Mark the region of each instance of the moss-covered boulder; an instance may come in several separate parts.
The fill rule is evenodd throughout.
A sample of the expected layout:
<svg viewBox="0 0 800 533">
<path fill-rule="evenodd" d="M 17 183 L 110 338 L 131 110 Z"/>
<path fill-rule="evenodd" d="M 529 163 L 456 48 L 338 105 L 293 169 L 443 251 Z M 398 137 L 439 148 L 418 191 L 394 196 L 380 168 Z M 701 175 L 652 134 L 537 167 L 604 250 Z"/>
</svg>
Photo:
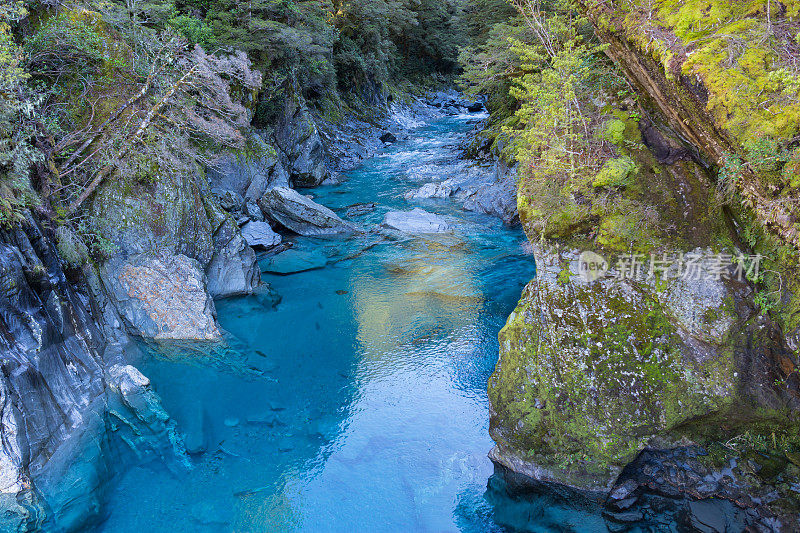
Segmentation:
<svg viewBox="0 0 800 533">
<path fill-rule="evenodd" d="M 770 339 L 768 321 L 755 312 L 750 287 L 733 279 L 718 279 L 705 269 L 694 279 L 635 279 L 617 276 L 613 267 L 607 275 L 591 282 L 580 276 L 578 251 L 548 251 L 536 246 L 537 278 L 526 287 L 521 300 L 500 334 L 500 358 L 488 388 L 494 412 L 490 430 L 498 446 L 491 454 L 496 462 L 534 478 L 597 492 L 609 491 L 623 467 L 647 447 L 664 448 L 730 437 L 748 430 L 784 431 L 796 438 L 797 428 L 786 410 L 788 403 L 775 389 L 774 381 L 779 373 L 774 352 L 782 350 L 778 340 Z"/>
</svg>

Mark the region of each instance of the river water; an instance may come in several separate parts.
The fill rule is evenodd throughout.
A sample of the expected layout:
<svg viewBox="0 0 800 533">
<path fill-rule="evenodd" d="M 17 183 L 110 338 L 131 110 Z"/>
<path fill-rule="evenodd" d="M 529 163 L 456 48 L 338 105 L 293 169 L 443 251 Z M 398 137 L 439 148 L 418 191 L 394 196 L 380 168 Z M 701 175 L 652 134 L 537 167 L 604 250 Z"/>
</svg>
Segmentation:
<svg viewBox="0 0 800 533">
<path fill-rule="evenodd" d="M 134 465 L 118 476 L 107 504 L 107 518 L 98 530 L 110 533 L 252 531 L 596 531 L 604 527 L 591 516 L 538 499 L 508 498 L 486 455 L 493 445 L 488 433 L 489 405 L 485 387 L 498 357 L 497 335 L 535 271 L 534 258 L 526 253 L 521 229 L 505 227 L 497 218 L 464 211 L 452 200 L 429 200 L 411 205 L 402 194 L 426 181 L 440 180 L 464 170 L 457 161 L 458 145 L 470 133 L 476 115 L 433 118 L 410 130 L 409 138 L 386 148 L 345 175 L 343 183 L 307 191 L 317 201 L 344 215 L 347 206 L 360 202 L 376 203 L 376 210 L 353 219 L 368 229 L 379 223 L 387 210 L 420 207 L 445 216 L 455 229 L 451 234 L 390 240 L 373 233 L 349 239 L 290 238 L 295 247 L 273 258 L 263 258 L 264 279 L 282 299 L 274 307 L 268 297 L 247 297 L 216 302 L 220 323 L 226 331 L 226 347 L 157 348 L 138 364 L 187 438 L 191 468 L 171 468 L 158 460 Z"/>
</svg>

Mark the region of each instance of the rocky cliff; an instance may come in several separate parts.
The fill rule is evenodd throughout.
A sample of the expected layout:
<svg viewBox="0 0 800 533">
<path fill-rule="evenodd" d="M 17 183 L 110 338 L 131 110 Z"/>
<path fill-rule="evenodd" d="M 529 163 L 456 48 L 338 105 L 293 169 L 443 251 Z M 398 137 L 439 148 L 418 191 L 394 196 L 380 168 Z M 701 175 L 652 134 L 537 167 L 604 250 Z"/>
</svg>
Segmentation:
<svg viewBox="0 0 800 533">
<path fill-rule="evenodd" d="M 86 283 L 94 277 L 90 271 L 64 270 L 52 236 L 30 215 L 16 230 L 0 232 L 0 344 L 3 354 L 0 388 L 2 446 L 0 456 L 3 508 L 3 531 L 39 527 L 54 519 L 66 527 L 78 527 L 96 516 L 104 485 L 113 474 L 115 462 L 126 453 L 165 455 L 175 465 L 181 464 L 182 449 L 173 424 L 161 407 L 158 397 L 150 390 L 148 380 L 126 362 L 125 354 L 129 341 L 113 311 L 101 312 L 103 298 L 97 294 L 98 282 Z"/>
<path fill-rule="evenodd" d="M 635 98 L 596 94 L 591 103 L 597 163 L 592 174 L 565 182 L 562 177 L 542 174 L 541 166 L 523 170 L 519 183 L 519 215 L 536 253 L 537 273 L 500 335 L 500 360 L 488 386 L 494 412 L 490 431 L 498 445 L 490 456 L 507 476 L 567 488 L 603 504 L 612 527 L 679 522 L 703 531 L 797 529 L 800 525 L 800 500 L 793 484 L 798 475 L 800 392 L 796 346 L 797 231 L 792 157 L 788 152 L 766 166 L 757 149 L 768 141 L 789 146 L 799 126 L 791 100 L 770 116 L 782 116 L 767 127 L 765 106 L 746 114 L 758 69 L 741 54 L 754 53 L 764 60 L 768 52 L 708 48 L 735 27 L 744 32 L 763 27 L 764 6 L 710 3 L 707 10 L 694 3 L 660 3 L 656 6 L 584 2 L 584 7 L 606 52 L 635 90 Z M 770 20 L 779 33 L 796 26 L 792 6 L 784 5 Z M 761 85 L 763 101 L 780 102 L 783 89 Z M 746 266 L 758 253 L 766 257 L 760 274 Z M 780 70 L 780 52 L 759 68 Z M 739 96 L 723 77 L 739 76 Z M 734 159 L 744 166 L 728 178 Z M 726 178 L 736 190 L 722 196 Z M 781 297 L 769 305 L 767 295 Z M 754 40 L 756 50 L 767 41 Z"/>
</svg>

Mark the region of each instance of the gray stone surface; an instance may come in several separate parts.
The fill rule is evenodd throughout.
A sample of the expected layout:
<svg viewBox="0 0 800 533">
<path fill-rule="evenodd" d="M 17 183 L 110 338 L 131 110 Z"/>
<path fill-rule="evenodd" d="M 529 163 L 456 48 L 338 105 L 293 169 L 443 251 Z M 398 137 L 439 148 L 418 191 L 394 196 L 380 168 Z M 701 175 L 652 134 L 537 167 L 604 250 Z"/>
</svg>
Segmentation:
<svg viewBox="0 0 800 533">
<path fill-rule="evenodd" d="M 279 245 L 282 241 L 281 236 L 275 232 L 268 223 L 259 221 L 252 221 L 245 224 L 242 228 L 242 235 L 247 244 L 254 247 L 268 248 Z"/>
<path fill-rule="evenodd" d="M 410 200 L 415 199 L 444 198 L 450 197 L 453 193 L 453 188 L 449 183 L 445 182 L 446 183 L 429 183 L 425 184 L 418 189 L 406 193 L 405 198 Z"/>
<path fill-rule="evenodd" d="M 259 201 L 259 205 L 266 216 L 274 220 L 290 230 L 301 235 L 311 236 L 355 233 L 359 231 L 357 227 L 350 223 L 343 220 L 331 210 L 326 207 L 316 203 L 294 190 L 283 187 L 277 187 L 268 191 Z"/>
<path fill-rule="evenodd" d="M 204 274 L 197 262 L 183 255 L 173 255 L 164 250 L 159 253 L 142 254 L 123 260 L 118 257 L 111 260 L 103 267 L 104 273 L 103 278 L 108 292 L 130 333 L 141 337 L 164 340 L 218 340 L 221 335 L 216 323 L 214 302 L 206 290 Z"/>
<path fill-rule="evenodd" d="M 405 233 L 416 234 L 442 233 L 451 231 L 451 226 L 447 223 L 443 217 L 428 212 L 419 208 L 416 208 L 410 212 L 402 211 L 391 211 L 386 214 L 382 223 L 382 226 L 400 231 Z"/>
<path fill-rule="evenodd" d="M 213 297 L 218 298 L 249 294 L 260 284 L 260 274 L 257 264 L 255 254 L 232 219 L 228 216 L 214 234 L 215 253 L 206 269 L 208 293 Z"/>
<path fill-rule="evenodd" d="M 82 281 L 66 278 L 54 247 L 32 216 L 14 230 L 0 230 L 0 349 L 3 370 L 0 374 L 0 508 L 0 531 L 27 531 L 31 524 L 40 524 L 49 518 L 57 518 L 59 526 L 71 531 L 85 530 L 85 525 L 98 518 L 104 487 L 113 476 L 115 465 L 122 463 L 118 453 L 181 453 L 180 441 L 169 438 L 175 426 L 163 410 L 157 397 L 150 389 L 148 380 L 123 360 L 128 339 L 111 309 L 94 300 L 92 288 Z M 112 408 L 118 415 L 115 434 L 125 437 L 109 452 L 105 414 Z"/>
<path fill-rule="evenodd" d="M 288 163 L 289 182 L 296 187 L 313 187 L 322 183 L 330 174 L 328 168 L 328 156 L 315 120 L 306 106 L 302 97 L 294 87 L 287 87 L 287 94 L 282 115 L 275 126 L 274 139 L 277 147 L 281 151 Z"/>
</svg>

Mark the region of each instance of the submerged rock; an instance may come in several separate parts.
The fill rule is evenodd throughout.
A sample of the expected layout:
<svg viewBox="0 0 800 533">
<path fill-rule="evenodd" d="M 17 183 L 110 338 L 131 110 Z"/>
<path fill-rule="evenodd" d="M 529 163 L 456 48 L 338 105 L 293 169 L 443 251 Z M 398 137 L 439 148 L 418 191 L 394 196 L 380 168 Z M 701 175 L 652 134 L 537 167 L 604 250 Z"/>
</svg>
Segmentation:
<svg viewBox="0 0 800 533">
<path fill-rule="evenodd" d="M 262 261 L 261 268 L 263 272 L 284 275 L 297 273 L 322 268 L 327 265 L 328 259 L 326 255 L 320 250 L 305 251 L 290 249 Z"/>
<path fill-rule="evenodd" d="M 393 143 L 397 142 L 397 137 L 393 134 L 390 132 L 386 132 L 379 138 L 381 142 L 391 144 L 389 143 Z"/>
<path fill-rule="evenodd" d="M 245 224 L 242 228 L 242 235 L 245 240 L 250 246 L 255 247 L 269 248 L 280 244 L 282 240 L 280 235 L 273 231 L 272 227 L 265 222 L 256 221 L 252 221 Z"/>
<path fill-rule="evenodd" d="M 391 211 L 386 214 L 382 223 L 384 227 L 397 230 L 405 233 L 416 234 L 444 233 L 452 230 L 451 226 L 447 223 L 443 217 L 428 212 L 419 208 L 416 208 L 410 212 L 402 211 Z"/>
<path fill-rule="evenodd" d="M 205 288 L 205 277 L 197 262 L 183 255 L 175 255 L 162 252 L 153 254 L 142 254 L 123 260 L 118 257 L 111 260 L 103 267 L 107 291 L 131 333 L 144 338 L 180 340 L 216 340 L 221 336 L 215 320 L 215 306 Z"/>
<path fill-rule="evenodd" d="M 348 206 L 346 214 L 350 218 L 364 215 L 371 212 L 375 211 L 376 204 L 372 203 L 359 203 Z"/>
<path fill-rule="evenodd" d="M 260 199 L 259 204 L 264 214 L 288 229 L 301 235 L 310 236 L 345 234 L 355 233 L 360 230 L 352 224 L 343 220 L 330 209 L 314 202 L 294 190 L 283 187 L 277 187 L 270 190 Z"/>
</svg>

